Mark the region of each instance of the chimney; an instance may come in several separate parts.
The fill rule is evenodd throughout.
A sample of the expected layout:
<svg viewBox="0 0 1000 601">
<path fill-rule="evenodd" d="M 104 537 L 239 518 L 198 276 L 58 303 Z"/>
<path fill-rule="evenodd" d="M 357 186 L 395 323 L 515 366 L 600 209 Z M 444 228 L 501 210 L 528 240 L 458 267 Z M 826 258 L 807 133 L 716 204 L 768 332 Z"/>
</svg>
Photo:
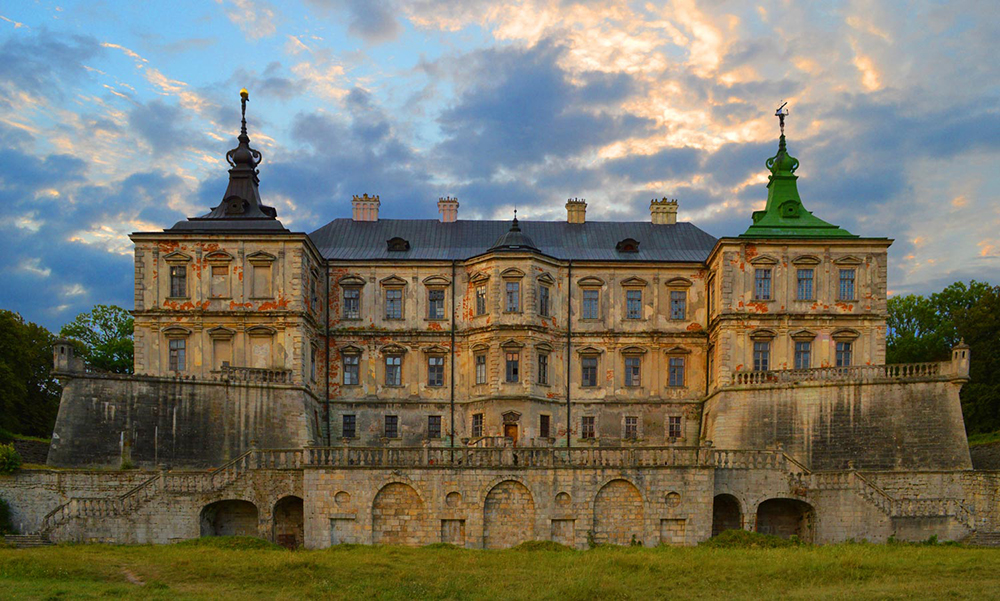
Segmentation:
<svg viewBox="0 0 1000 601">
<path fill-rule="evenodd" d="M 669 225 L 676 224 L 677 218 L 678 201 L 676 199 L 670 200 L 664 197 L 660 200 L 653 199 L 650 204 L 650 210 L 652 223 L 660 225 L 667 224 Z"/>
<path fill-rule="evenodd" d="M 572 198 L 567 200 L 566 206 L 567 212 L 567 223 L 584 223 L 585 219 L 587 203 L 586 203 L 585 199 Z"/>
<path fill-rule="evenodd" d="M 378 216 L 380 200 L 378 195 L 370 196 L 366 193 L 361 196 L 354 195 L 352 200 L 353 218 L 354 221 L 378 221 Z"/>
<path fill-rule="evenodd" d="M 440 198 L 437 204 L 441 217 L 441 223 L 451 223 L 456 221 L 459 204 L 458 199 L 448 196 Z"/>
</svg>

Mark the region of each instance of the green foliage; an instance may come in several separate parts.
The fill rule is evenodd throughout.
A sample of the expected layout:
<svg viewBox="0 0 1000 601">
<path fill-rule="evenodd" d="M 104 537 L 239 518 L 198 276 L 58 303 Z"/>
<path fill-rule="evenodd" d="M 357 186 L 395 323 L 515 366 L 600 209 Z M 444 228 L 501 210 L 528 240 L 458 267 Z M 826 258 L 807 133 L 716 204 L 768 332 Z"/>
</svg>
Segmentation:
<svg viewBox="0 0 1000 601">
<path fill-rule="evenodd" d="M 51 375 L 53 335 L 43 327 L 26 321 L 19 314 L 0 309 L 0 427 L 12 434 L 25 434 L 46 437 L 51 434 L 58 408 L 60 391 L 58 384 Z"/>
<path fill-rule="evenodd" d="M 98 304 L 90 311 L 77 315 L 73 321 L 63 326 L 59 335 L 77 342 L 76 350 L 88 364 L 99 369 L 116 373 L 132 373 L 133 369 L 134 344 L 133 339 L 133 319 L 127 310 L 117 306 Z"/>
<path fill-rule="evenodd" d="M 786 539 L 775 536 L 740 530 L 725 530 L 718 535 L 700 544 L 704 546 L 717 548 L 734 549 L 773 548 L 793 547 L 804 544 L 798 538 Z"/>
<path fill-rule="evenodd" d="M 967 284 L 959 281 L 928 297 L 909 295 L 890 298 L 888 302 L 887 337 L 887 363 L 903 363 L 948 360 L 950 349 L 962 339 L 971 347 L 970 380 L 962 389 L 961 397 L 966 426 L 970 434 L 1000 430 L 1000 286 L 993 286 L 984 282 L 971 281 Z"/>
<path fill-rule="evenodd" d="M 281 546 L 259 538 L 242 536 L 209 536 L 176 543 L 186 547 L 221 549 L 230 550 L 285 550 Z"/>
<path fill-rule="evenodd" d="M 525 541 L 513 547 L 514 550 L 523 551 L 539 551 L 554 552 L 573 551 L 572 548 L 554 541 L 539 541 Z"/>
<path fill-rule="evenodd" d="M 0 475 L 11 474 L 21 466 L 22 462 L 22 458 L 12 444 L 0 444 Z"/>
<path fill-rule="evenodd" d="M 13 534 L 17 534 L 11 521 L 11 514 L 9 505 L 4 499 L 0 498 L 0 535 Z"/>
</svg>

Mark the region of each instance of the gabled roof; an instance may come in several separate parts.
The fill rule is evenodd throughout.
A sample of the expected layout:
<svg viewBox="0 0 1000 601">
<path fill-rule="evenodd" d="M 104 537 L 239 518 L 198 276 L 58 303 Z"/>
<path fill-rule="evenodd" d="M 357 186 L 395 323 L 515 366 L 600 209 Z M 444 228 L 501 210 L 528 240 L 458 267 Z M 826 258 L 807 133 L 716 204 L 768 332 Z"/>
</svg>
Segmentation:
<svg viewBox="0 0 1000 601">
<path fill-rule="evenodd" d="M 510 230 L 511 221 L 463 220 L 447 223 L 432 219 L 360 221 L 344 218 L 334 220 L 308 235 L 324 257 L 333 260 L 463 260 L 486 253 L 494 243 Z M 667 225 L 648 222 L 590 222 L 575 224 L 559 221 L 522 221 L 518 224 L 540 253 L 560 260 L 704 262 L 718 240 L 692 224 L 684 222 Z M 410 241 L 410 251 L 388 253 L 385 241 L 399 236 Z M 633 238 L 641 243 L 638 252 L 621 253 L 615 247 L 624 238 Z"/>
</svg>

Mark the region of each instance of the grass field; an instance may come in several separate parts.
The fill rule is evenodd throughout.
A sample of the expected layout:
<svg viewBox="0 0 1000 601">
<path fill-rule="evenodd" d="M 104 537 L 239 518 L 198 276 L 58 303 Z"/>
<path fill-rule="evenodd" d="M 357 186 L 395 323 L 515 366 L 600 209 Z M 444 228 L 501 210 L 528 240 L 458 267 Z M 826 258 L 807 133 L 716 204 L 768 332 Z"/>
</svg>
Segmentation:
<svg viewBox="0 0 1000 601">
<path fill-rule="evenodd" d="M 118 597 L 153 599 L 241 599 L 356 598 L 389 599 L 755 599 L 759 598 L 812 599 L 996 598 L 1000 591 L 1000 550 L 939 546 L 845 544 L 837 546 L 768 548 L 602 548 L 579 552 L 549 548 L 484 551 L 439 547 L 416 548 L 343 546 L 320 551 L 288 551 L 265 544 L 226 538 L 163 546 L 64 545 L 34 549 L 0 549 L 0 599 L 36 599 Z"/>
</svg>

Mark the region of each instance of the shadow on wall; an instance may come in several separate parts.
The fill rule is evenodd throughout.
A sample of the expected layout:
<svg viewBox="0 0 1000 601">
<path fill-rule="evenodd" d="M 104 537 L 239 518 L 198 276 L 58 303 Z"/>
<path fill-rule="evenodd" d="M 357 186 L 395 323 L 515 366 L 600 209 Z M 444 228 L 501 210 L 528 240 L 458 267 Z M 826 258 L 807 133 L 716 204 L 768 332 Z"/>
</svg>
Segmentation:
<svg viewBox="0 0 1000 601">
<path fill-rule="evenodd" d="M 200 536 L 242 536 L 259 537 L 259 515 L 257 507 L 251 502 L 239 500 L 224 500 L 209 504 L 202 509 L 200 519 Z"/>
</svg>

